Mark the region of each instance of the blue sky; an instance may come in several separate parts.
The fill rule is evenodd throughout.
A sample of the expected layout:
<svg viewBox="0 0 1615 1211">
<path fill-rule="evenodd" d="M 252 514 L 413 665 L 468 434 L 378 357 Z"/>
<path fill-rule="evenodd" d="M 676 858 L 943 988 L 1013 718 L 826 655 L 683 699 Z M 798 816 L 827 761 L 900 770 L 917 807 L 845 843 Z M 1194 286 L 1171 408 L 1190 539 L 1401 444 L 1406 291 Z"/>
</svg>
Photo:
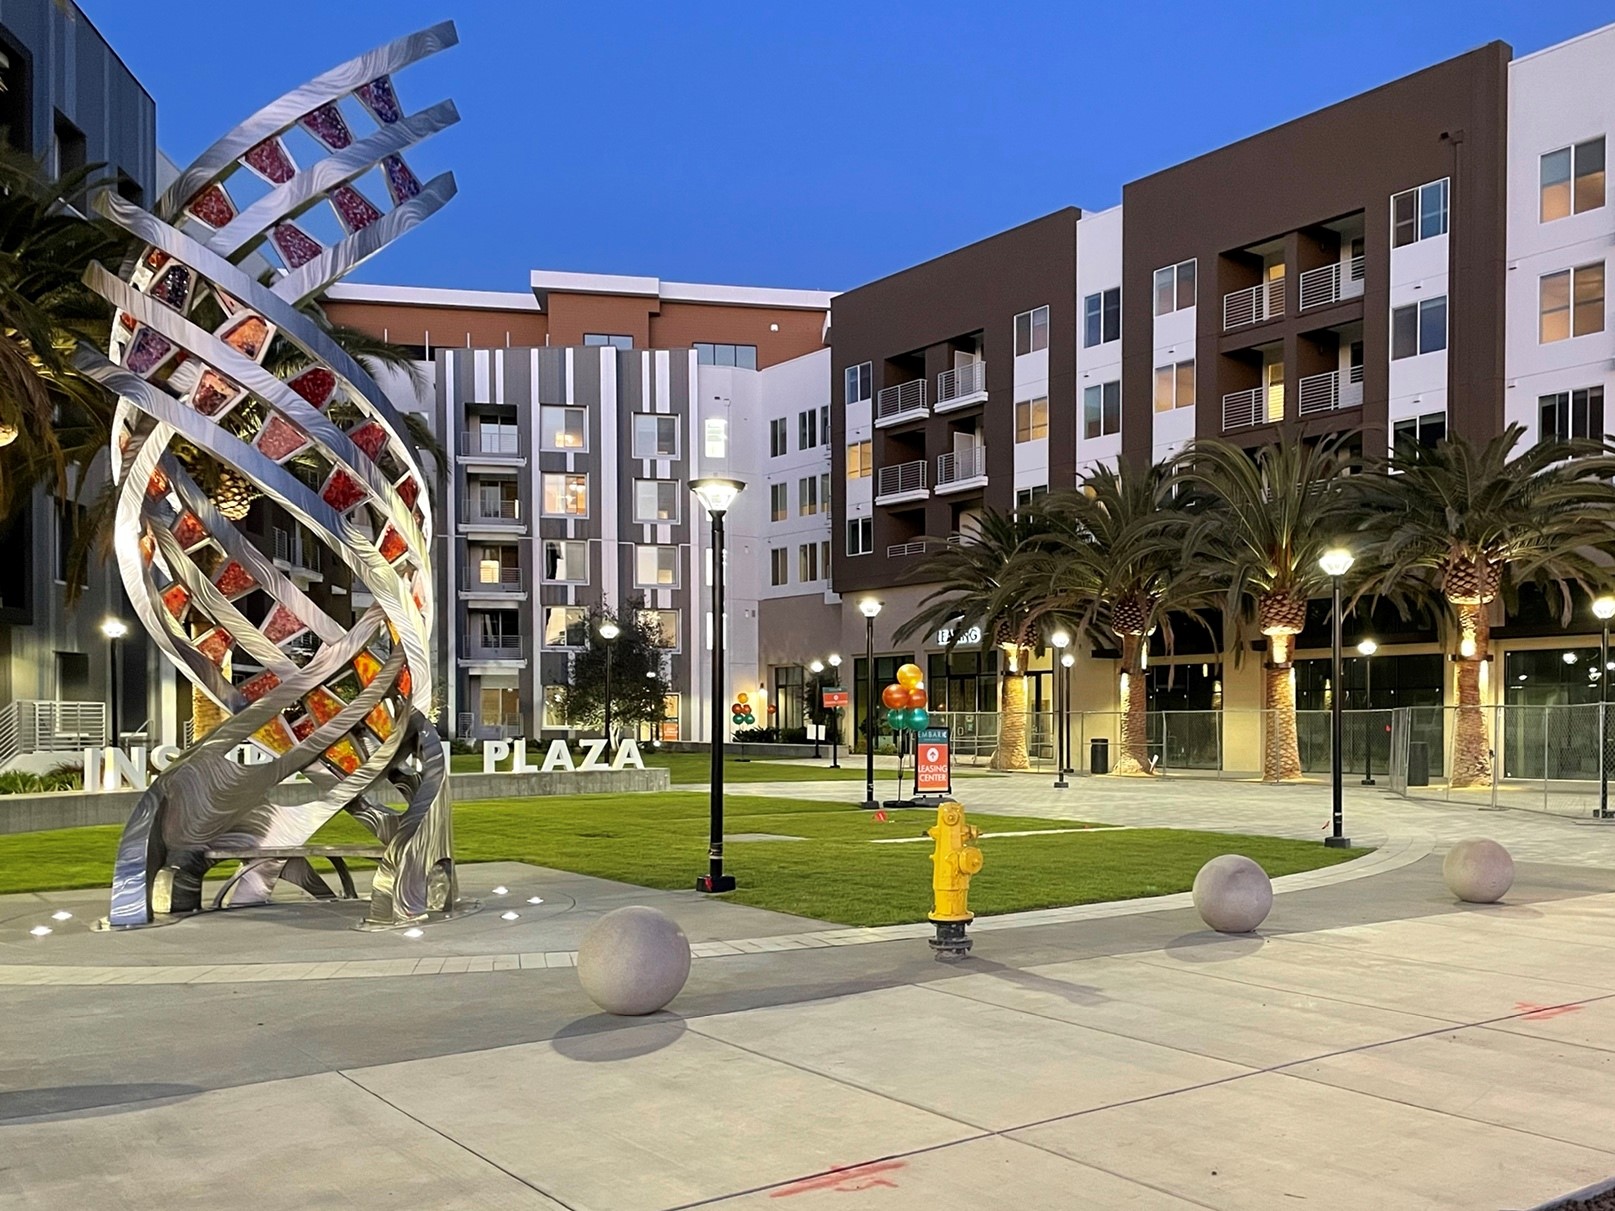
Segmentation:
<svg viewBox="0 0 1615 1211">
<path fill-rule="evenodd" d="M 461 192 L 444 211 L 359 270 L 357 280 L 520 291 L 530 268 L 644 274 L 674 280 L 845 289 L 1068 204 L 1099 210 L 1119 202 L 1122 183 L 1497 38 L 1525 54 L 1615 19 L 1609 1 L 1381 0 L 1326 6 L 1285 2 L 1157 2 L 886 0 L 637 0 L 287 0 L 233 8 L 213 0 L 79 0 L 81 5 L 158 101 L 160 144 L 182 164 L 251 111 L 324 69 L 397 35 L 452 17 L 461 45 L 399 75 L 400 98 L 412 110 L 452 95 L 463 120 L 411 157 L 422 178 L 452 167 Z"/>
</svg>

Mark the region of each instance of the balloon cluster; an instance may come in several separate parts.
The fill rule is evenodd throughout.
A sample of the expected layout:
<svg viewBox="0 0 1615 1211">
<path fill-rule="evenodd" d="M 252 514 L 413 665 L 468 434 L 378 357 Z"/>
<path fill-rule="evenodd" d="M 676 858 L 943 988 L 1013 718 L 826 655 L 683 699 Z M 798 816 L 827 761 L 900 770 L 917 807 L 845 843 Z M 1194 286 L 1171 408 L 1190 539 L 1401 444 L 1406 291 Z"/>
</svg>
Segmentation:
<svg viewBox="0 0 1615 1211">
<path fill-rule="evenodd" d="M 731 721 L 733 727 L 753 725 L 756 721 L 746 693 L 739 693 L 731 707 L 732 717 Z"/>
<path fill-rule="evenodd" d="M 929 726 L 929 715 L 927 710 L 928 696 L 924 686 L 922 670 L 915 664 L 905 663 L 896 671 L 896 681 L 886 686 L 882 693 L 882 701 L 886 709 L 884 723 L 895 731 L 917 731 Z"/>
</svg>

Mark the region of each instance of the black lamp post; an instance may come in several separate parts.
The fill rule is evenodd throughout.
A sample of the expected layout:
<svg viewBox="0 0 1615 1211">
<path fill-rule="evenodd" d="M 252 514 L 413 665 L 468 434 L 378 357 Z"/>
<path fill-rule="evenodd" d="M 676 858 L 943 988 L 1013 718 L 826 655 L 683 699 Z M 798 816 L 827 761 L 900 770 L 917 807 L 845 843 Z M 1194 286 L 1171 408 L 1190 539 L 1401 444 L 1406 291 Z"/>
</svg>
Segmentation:
<svg viewBox="0 0 1615 1211">
<path fill-rule="evenodd" d="M 1371 638 L 1364 638 L 1357 646 L 1357 650 L 1364 660 L 1365 676 L 1365 775 L 1362 781 L 1363 786 L 1372 786 L 1376 785 L 1372 772 L 1372 744 L 1374 733 L 1374 726 L 1372 716 L 1371 683 L 1372 657 L 1377 650 L 1377 642 Z"/>
<path fill-rule="evenodd" d="M 691 482 L 690 487 L 710 515 L 712 530 L 711 544 L 713 564 L 713 631 L 710 700 L 711 760 L 710 797 L 709 871 L 696 880 L 697 890 L 712 893 L 728 892 L 736 887 L 735 878 L 723 872 L 723 720 L 725 629 L 724 598 L 724 515 L 745 486 L 741 481 L 724 477 L 705 477 Z"/>
<path fill-rule="evenodd" d="M 120 640 L 127 634 L 128 628 L 126 623 L 115 617 L 107 617 L 101 625 L 101 631 L 108 640 L 109 678 L 109 711 L 110 743 L 113 748 L 120 747 L 120 723 L 119 648 Z"/>
<path fill-rule="evenodd" d="M 604 727 L 604 732 L 608 748 L 614 748 L 611 723 L 612 691 L 612 670 L 614 643 L 620 633 L 620 628 L 616 622 L 608 618 L 599 623 L 596 630 L 605 647 Z"/>
<path fill-rule="evenodd" d="M 831 768 L 839 770 L 838 752 L 841 712 L 841 706 L 832 707 Z M 828 659 L 829 664 L 834 671 L 832 677 L 839 686 L 839 670 L 842 663 L 841 655 L 832 653 Z"/>
<path fill-rule="evenodd" d="M 1054 668 L 1053 677 L 1054 685 L 1056 740 L 1055 749 L 1057 771 L 1054 789 L 1066 789 L 1069 785 L 1066 776 L 1066 749 L 1067 737 L 1065 713 L 1068 707 L 1063 663 L 1072 636 L 1062 628 L 1052 635 L 1051 642 L 1059 658 Z"/>
<path fill-rule="evenodd" d="M 873 598 L 864 598 L 859 603 L 859 609 L 866 621 L 866 669 L 867 691 L 865 730 L 866 756 L 866 799 L 863 805 L 865 809 L 876 810 L 879 806 L 875 793 L 875 775 L 874 756 L 876 732 L 875 714 L 874 623 L 883 606 L 882 602 Z"/>
<path fill-rule="evenodd" d="M 1062 684 L 1062 693 L 1064 717 L 1062 724 L 1062 733 L 1064 737 L 1065 757 L 1064 769 L 1067 774 L 1074 773 L 1073 754 L 1069 731 L 1071 712 L 1071 670 L 1075 661 L 1075 655 L 1067 650 L 1060 657 Z"/>
<path fill-rule="evenodd" d="M 1600 652 L 1598 725 L 1599 729 L 1599 773 L 1600 787 L 1597 819 L 1611 818 L 1608 800 L 1608 737 L 1606 716 L 1608 699 L 1607 684 L 1610 675 L 1609 660 L 1610 621 L 1615 615 L 1615 596 L 1603 595 L 1593 601 L 1593 611 L 1602 623 Z"/>
<path fill-rule="evenodd" d="M 1331 647 L 1332 669 L 1331 713 L 1332 755 L 1332 832 L 1323 842 L 1329 847 L 1348 847 L 1350 843 L 1343 833 L 1343 722 L 1342 699 L 1342 603 L 1341 578 L 1348 572 L 1354 561 L 1352 554 L 1343 548 L 1336 547 L 1325 551 L 1319 561 L 1322 571 L 1332 579 L 1332 636 Z"/>
<path fill-rule="evenodd" d="M 822 702 L 822 676 L 825 666 L 823 662 L 816 659 L 808 666 L 814 677 L 812 696 L 810 700 L 810 715 L 817 716 L 820 721 L 814 725 L 814 759 L 822 758 L 821 745 L 823 728 L 824 708 Z"/>
</svg>

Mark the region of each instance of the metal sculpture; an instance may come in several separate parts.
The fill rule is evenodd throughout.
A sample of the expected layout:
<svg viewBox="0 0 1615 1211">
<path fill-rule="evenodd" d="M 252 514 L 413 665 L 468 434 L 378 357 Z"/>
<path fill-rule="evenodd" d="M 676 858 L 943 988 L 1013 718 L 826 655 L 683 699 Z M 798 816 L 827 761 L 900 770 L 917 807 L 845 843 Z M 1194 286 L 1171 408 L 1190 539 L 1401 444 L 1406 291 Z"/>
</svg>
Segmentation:
<svg viewBox="0 0 1615 1211">
<path fill-rule="evenodd" d="M 109 924 L 127 927 L 200 907 L 201 881 L 220 850 L 299 847 L 340 810 L 365 823 L 383 844 L 367 921 L 377 927 L 408 922 L 457 902 L 445 762 L 429 712 L 432 696 L 431 508 L 421 465 L 397 407 L 301 305 L 445 204 L 456 188 L 448 172 L 423 184 L 403 159 L 403 151 L 459 119 L 451 101 L 406 115 L 392 83 L 393 72 L 458 42 L 452 23 L 442 23 L 355 58 L 269 104 L 213 145 L 177 177 L 151 214 L 108 192 L 97 207 L 146 245 L 118 274 L 93 265 L 85 280 L 117 308 L 109 356 L 86 351 L 79 363 L 120 397 L 112 432 L 112 477 L 117 488 L 115 550 L 124 584 L 140 618 L 163 652 L 222 709 L 227 718 L 154 781 L 131 814 L 116 859 Z M 241 492 L 260 493 L 295 518 L 353 573 L 354 622 L 340 623 L 308 597 L 234 524 L 245 516 Z M 266 900 L 281 868 L 258 864 L 239 881 L 233 904 Z M 269 803 L 269 790 L 298 773 L 316 784 L 319 799 L 294 808 Z M 300 168 L 286 137 L 295 128 L 318 150 L 316 162 Z M 341 234 L 326 247 L 310 231 L 328 204 Z M 385 781 L 402 792 L 401 811 L 382 805 L 375 792 Z M 359 188 L 367 175 L 386 189 L 386 210 Z M 259 763 L 242 763 L 232 755 L 244 743 Z"/>
</svg>

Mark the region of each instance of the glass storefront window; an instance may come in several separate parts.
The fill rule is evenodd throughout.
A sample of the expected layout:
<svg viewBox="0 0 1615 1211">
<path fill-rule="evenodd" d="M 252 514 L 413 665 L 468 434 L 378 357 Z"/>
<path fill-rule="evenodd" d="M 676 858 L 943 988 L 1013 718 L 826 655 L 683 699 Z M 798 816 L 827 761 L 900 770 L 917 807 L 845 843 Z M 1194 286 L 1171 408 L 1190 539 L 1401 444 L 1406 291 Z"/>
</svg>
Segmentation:
<svg viewBox="0 0 1615 1211">
<path fill-rule="evenodd" d="M 1570 780 L 1596 780 L 1598 776 L 1600 687 L 1603 679 L 1615 674 L 1599 668 L 1599 650 L 1595 647 L 1557 648 L 1507 652 L 1503 657 L 1504 681 L 1499 743 L 1503 756 L 1503 776 L 1510 778 Z"/>
</svg>

